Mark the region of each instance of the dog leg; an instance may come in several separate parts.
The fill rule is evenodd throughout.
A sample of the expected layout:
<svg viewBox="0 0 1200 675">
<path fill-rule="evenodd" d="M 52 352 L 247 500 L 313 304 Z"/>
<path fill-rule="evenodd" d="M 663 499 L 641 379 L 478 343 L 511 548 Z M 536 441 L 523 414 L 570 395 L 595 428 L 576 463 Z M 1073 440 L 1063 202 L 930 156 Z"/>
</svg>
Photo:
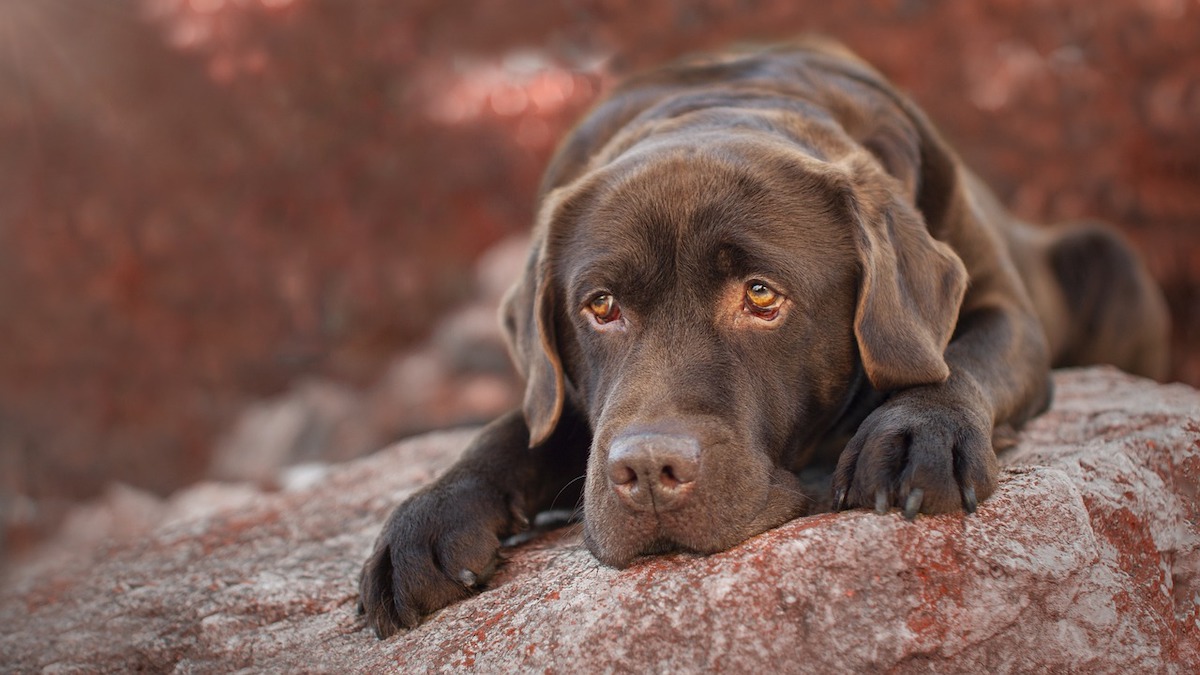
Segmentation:
<svg viewBox="0 0 1200 675">
<path fill-rule="evenodd" d="M 1051 399 L 1050 350 L 1042 325 L 1016 268 L 1003 253 L 1003 240 L 997 229 L 1006 217 L 980 183 L 965 184 L 976 196 L 968 199 L 960 191 L 951 201 L 943 232 L 971 274 L 954 331 L 943 357 L 951 373 L 945 382 L 891 391 L 889 399 L 867 416 L 841 454 L 833 481 L 834 507 L 865 506 L 884 511 L 895 505 L 911 518 L 919 512 L 934 513 L 963 509 L 970 512 L 995 490 L 998 470 L 993 441 L 996 428 L 1014 429 L 1047 408 Z"/>
<path fill-rule="evenodd" d="M 571 481 L 584 473 L 589 440 L 583 426 L 565 416 L 548 442 L 530 449 L 528 429 L 520 410 L 505 415 L 483 429 L 458 461 L 446 474 L 399 505 L 390 515 L 361 574 L 359 611 L 380 638 L 417 625 L 424 615 L 476 593 L 496 569 L 502 539 L 526 529 L 532 516 L 558 502 L 574 505 L 583 483 Z"/>
<path fill-rule="evenodd" d="M 894 506 L 902 509 L 906 517 L 913 518 L 918 512 L 939 513 L 962 509 L 970 513 L 995 490 L 998 471 L 992 436 L 997 424 L 1016 427 L 1049 405 L 1050 389 L 1044 343 L 1034 318 L 998 308 L 967 313 L 945 355 L 952 374 L 946 382 L 894 392 L 888 400 L 867 417 L 840 456 L 833 483 L 835 509 L 850 506 L 872 507 L 882 513 Z"/>
<path fill-rule="evenodd" d="M 1169 322 L 1165 300 L 1142 263 L 1123 239 L 1112 229 L 1096 223 L 1081 223 L 1054 229 L 1054 238 L 1043 253 L 1044 259 L 1061 291 L 1070 326 L 1065 343 L 1054 354 L 1054 366 L 1077 366 L 1101 363 L 1111 364 L 1132 373 L 1160 380 L 1166 378 L 1169 362 L 1168 334 Z"/>
</svg>

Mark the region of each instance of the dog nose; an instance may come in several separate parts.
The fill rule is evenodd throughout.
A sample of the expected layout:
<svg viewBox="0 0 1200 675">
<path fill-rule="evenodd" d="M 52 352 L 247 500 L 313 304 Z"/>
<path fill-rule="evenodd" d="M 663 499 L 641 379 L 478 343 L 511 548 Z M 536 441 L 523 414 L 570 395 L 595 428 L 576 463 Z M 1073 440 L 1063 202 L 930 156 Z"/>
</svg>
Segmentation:
<svg viewBox="0 0 1200 675">
<path fill-rule="evenodd" d="M 616 437 L 609 448 L 608 475 L 613 489 L 628 506 L 637 510 L 670 510 L 683 504 L 691 492 L 699 473 L 700 446 L 696 439 L 688 436 L 658 433 L 638 433 Z"/>
</svg>

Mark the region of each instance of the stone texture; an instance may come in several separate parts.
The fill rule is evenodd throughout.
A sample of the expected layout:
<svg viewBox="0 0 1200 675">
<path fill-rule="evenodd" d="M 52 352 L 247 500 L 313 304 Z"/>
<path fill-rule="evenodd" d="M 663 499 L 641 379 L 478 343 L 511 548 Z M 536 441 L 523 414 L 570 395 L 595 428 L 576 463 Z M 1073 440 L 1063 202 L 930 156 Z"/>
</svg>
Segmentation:
<svg viewBox="0 0 1200 675">
<path fill-rule="evenodd" d="M 0 663 L 6 671 L 88 672 L 95 671 L 407 671 L 476 669 L 487 672 L 596 670 L 653 672 L 768 668 L 785 671 L 982 671 L 1195 672 L 1200 666 L 1200 392 L 1183 385 L 1162 386 L 1106 369 L 1059 372 L 1055 407 L 1024 430 L 1018 446 L 1004 454 L 1001 489 L 972 516 L 920 517 L 915 523 L 862 511 L 804 517 L 713 556 L 670 555 L 646 559 L 623 571 L 603 567 L 582 547 L 576 527 L 558 530 L 516 547 L 485 593 L 436 614 L 417 629 L 379 643 L 355 615 L 355 575 L 387 510 L 450 463 L 470 436 L 469 430 L 422 436 L 353 462 L 329 468 L 306 486 L 267 494 L 244 486 L 212 484 L 191 489 L 167 501 L 119 489 L 71 518 L 76 524 L 37 557 L 7 571 L 0 603 Z"/>
</svg>

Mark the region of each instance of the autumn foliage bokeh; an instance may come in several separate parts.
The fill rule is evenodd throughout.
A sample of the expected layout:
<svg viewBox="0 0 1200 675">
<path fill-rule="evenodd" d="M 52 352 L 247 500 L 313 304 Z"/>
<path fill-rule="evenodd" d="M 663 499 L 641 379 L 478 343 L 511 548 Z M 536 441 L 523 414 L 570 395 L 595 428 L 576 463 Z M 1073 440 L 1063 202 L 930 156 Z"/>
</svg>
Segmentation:
<svg viewBox="0 0 1200 675">
<path fill-rule="evenodd" d="M 921 104 L 971 164 L 1019 214 L 1040 222 L 1095 216 L 1116 223 L 1140 247 L 1168 295 L 1175 322 L 1175 378 L 1200 386 L 1200 3 L 1181 0 L 932 1 L 894 0 L 517 1 L 503 0 L 11 0 L 0 5 L 0 492 L 6 523 L 19 508 L 84 498 L 115 478 L 165 494 L 204 473 L 216 438 L 243 406 L 313 372 L 354 385 L 369 381 L 389 356 L 413 343 L 472 290 L 462 282 L 473 260 L 500 237 L 528 229 L 538 177 L 557 138 L 620 75 L 690 50 L 817 31 L 838 37 L 873 62 Z"/>
</svg>

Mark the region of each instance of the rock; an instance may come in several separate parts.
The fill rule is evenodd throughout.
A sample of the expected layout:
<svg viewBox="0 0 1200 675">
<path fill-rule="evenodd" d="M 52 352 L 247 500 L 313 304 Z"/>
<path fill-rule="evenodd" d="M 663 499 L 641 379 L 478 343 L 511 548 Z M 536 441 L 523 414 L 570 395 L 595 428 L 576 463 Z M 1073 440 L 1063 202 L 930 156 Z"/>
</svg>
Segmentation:
<svg viewBox="0 0 1200 675">
<path fill-rule="evenodd" d="M 0 663 L 15 671 L 353 671 L 478 669 L 487 672 L 566 670 L 587 663 L 587 670 L 684 671 L 760 668 L 788 671 L 1008 671 L 1195 672 L 1200 666 L 1200 392 L 1183 385 L 1162 386 L 1105 368 L 1058 372 L 1056 405 L 1022 432 L 1018 446 L 1004 454 L 1001 489 L 972 516 L 903 517 L 858 511 L 801 518 L 722 553 L 705 557 L 678 554 L 649 558 L 621 571 L 602 566 L 582 547 L 577 526 L 558 530 L 516 547 L 484 593 L 435 614 L 418 628 L 379 643 L 355 614 L 357 572 L 387 511 L 450 464 L 470 437 L 469 430 L 425 435 L 328 470 L 314 485 L 275 493 L 233 494 L 227 504 L 188 517 L 179 511 L 137 534 L 119 533 L 101 545 L 78 544 L 70 558 L 45 557 L 7 571 L 0 599 Z M 120 510 L 141 499 L 127 495 L 110 500 Z M 171 503 L 196 504 L 184 493 Z"/>
<path fill-rule="evenodd" d="M 500 329 L 498 314 L 502 296 L 518 277 L 528 255 L 528 237 L 513 236 L 498 243 L 477 263 L 472 288 L 472 302 L 439 319 L 438 326 L 426 342 L 394 359 L 383 375 L 367 392 L 364 410 L 355 421 L 356 427 L 376 429 L 375 438 L 384 441 L 433 429 L 487 421 L 520 405 L 524 387 L 514 371 Z M 342 454 L 340 460 L 355 456 Z"/>
<path fill-rule="evenodd" d="M 518 276 L 528 254 L 528 236 L 511 236 L 493 247 L 478 262 L 470 285 L 472 301 L 441 316 L 428 340 L 397 355 L 374 383 L 360 392 L 322 378 L 308 377 L 277 396 L 248 405 L 217 444 L 209 476 L 221 480 L 250 481 L 273 487 L 287 480 L 287 468 L 306 463 L 338 462 L 360 457 L 396 439 L 439 428 L 482 423 L 520 405 L 524 386 L 514 371 L 500 329 L 498 313 L 502 295 Z"/>
<path fill-rule="evenodd" d="M 246 480 L 269 484 L 276 480 L 283 467 L 307 460 L 323 459 L 330 453 L 329 448 L 341 444 L 343 434 L 338 433 L 350 423 L 361 406 L 361 396 L 347 388 L 325 380 L 309 379 L 298 384 L 283 396 L 249 405 L 241 414 L 233 427 L 218 443 L 209 472 L 214 478 L 226 480 Z"/>
</svg>

